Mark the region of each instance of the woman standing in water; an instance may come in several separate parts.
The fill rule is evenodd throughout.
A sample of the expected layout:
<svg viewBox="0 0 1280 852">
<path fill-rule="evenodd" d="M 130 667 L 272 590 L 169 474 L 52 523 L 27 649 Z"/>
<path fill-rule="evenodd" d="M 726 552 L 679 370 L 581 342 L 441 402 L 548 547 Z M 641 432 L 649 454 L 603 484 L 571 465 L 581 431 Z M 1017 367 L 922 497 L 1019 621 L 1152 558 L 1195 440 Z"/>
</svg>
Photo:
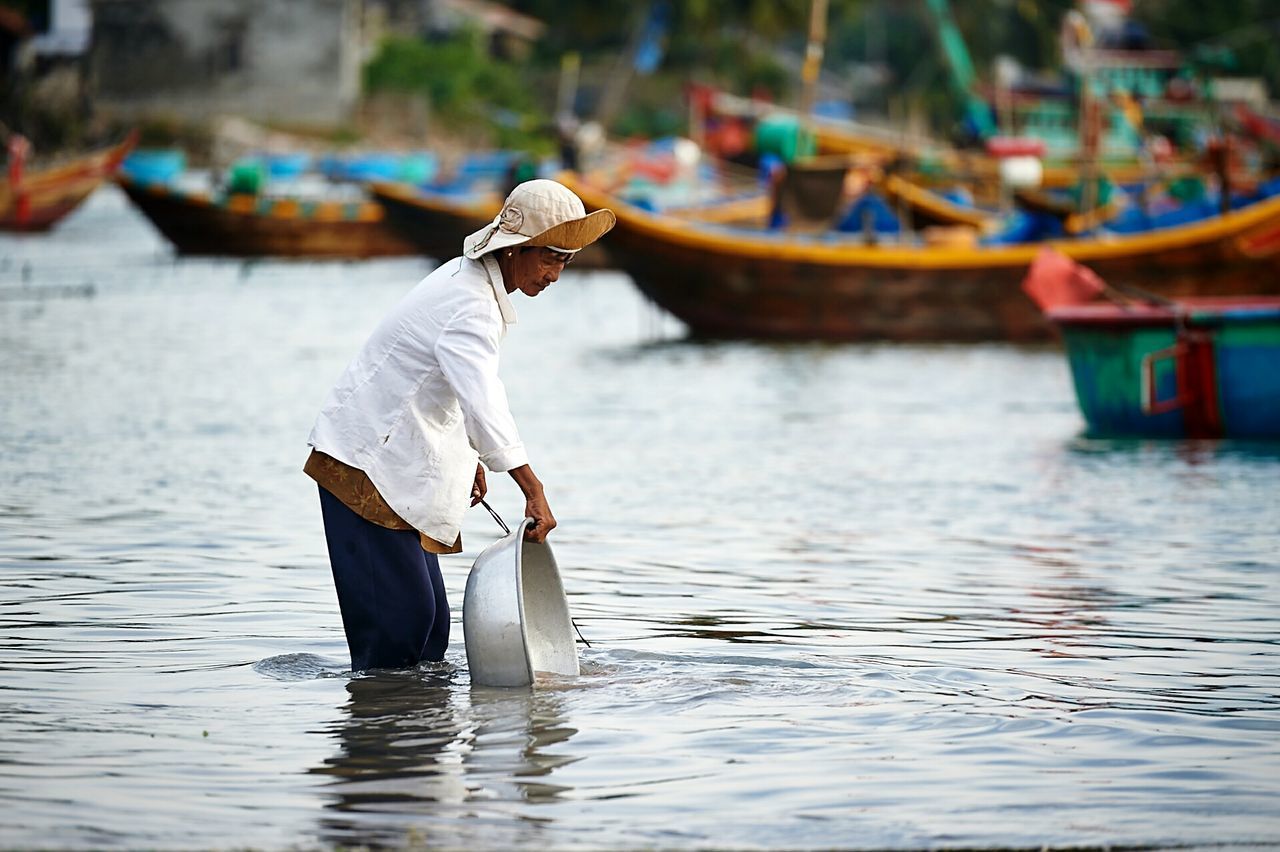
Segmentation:
<svg viewBox="0 0 1280 852">
<path fill-rule="evenodd" d="M 552 180 L 531 180 L 516 186 L 493 221 L 464 240 L 462 256 L 446 263 L 422 280 L 381 322 L 327 396 L 309 439 L 312 450 L 304 469 L 318 484 L 329 555 L 354 670 L 406 667 L 443 658 L 449 640 L 450 615 L 437 554 L 461 551 L 460 527 L 465 510 L 486 495 L 485 470 L 509 473 L 526 498 L 525 514 L 535 522 L 526 535 L 541 542 L 556 525 L 542 486 L 530 465 L 498 374 L 500 342 L 517 315 L 508 295 L 519 291 L 532 298 L 554 283 L 576 252 L 603 236 L 615 223 L 611 210 L 586 213 L 580 199 L 566 187 Z"/>
</svg>

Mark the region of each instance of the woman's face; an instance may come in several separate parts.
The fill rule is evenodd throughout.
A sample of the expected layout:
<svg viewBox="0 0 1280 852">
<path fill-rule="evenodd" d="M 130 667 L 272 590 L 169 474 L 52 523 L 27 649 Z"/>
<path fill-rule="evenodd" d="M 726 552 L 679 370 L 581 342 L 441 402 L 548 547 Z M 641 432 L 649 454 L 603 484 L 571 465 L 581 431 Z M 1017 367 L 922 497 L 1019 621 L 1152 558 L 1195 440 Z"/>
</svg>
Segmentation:
<svg viewBox="0 0 1280 852">
<path fill-rule="evenodd" d="M 518 290 L 530 297 L 536 296 L 557 280 L 561 271 L 572 259 L 572 254 L 557 252 L 547 247 L 521 247 L 513 250 L 511 257 L 501 256 L 499 260 L 503 273 L 505 286 L 508 293 Z"/>
</svg>

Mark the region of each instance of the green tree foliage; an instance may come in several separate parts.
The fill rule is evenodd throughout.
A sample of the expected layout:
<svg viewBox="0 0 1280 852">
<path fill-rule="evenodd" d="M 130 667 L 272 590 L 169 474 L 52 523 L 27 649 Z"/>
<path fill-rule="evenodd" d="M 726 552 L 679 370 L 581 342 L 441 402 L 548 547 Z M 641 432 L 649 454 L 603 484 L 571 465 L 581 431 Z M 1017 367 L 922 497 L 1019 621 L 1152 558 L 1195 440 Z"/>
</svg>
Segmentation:
<svg viewBox="0 0 1280 852">
<path fill-rule="evenodd" d="M 386 40 L 364 70 L 364 88 L 370 92 L 393 92 L 424 96 L 437 117 L 469 126 L 487 124 L 493 127 L 502 145 L 527 143 L 526 136 L 535 135 L 549 123 L 546 111 L 527 82 L 527 70 L 515 63 L 491 57 L 483 38 L 476 32 L 463 32 L 449 38 L 427 41 L 415 38 L 395 37 Z"/>
<path fill-rule="evenodd" d="M 1228 2 L 1205 2 L 1201 0 L 1138 0 L 1134 7 L 1134 17 L 1146 25 L 1159 45 L 1190 53 L 1198 47 L 1224 47 L 1232 53 L 1236 61 L 1235 73 L 1244 76 L 1256 76 L 1264 79 L 1273 97 L 1280 93 L 1280 3 L 1275 0 L 1232 0 Z"/>
<path fill-rule="evenodd" d="M 522 84 L 520 69 L 511 63 L 491 57 L 478 33 L 466 32 L 448 39 L 428 42 L 411 38 L 392 38 L 383 43 L 379 52 L 365 68 L 365 87 L 371 91 L 417 92 L 426 95 L 434 108 L 446 114 L 463 115 L 488 105 L 519 111 L 530 111 L 536 106 L 531 92 Z"/>
</svg>

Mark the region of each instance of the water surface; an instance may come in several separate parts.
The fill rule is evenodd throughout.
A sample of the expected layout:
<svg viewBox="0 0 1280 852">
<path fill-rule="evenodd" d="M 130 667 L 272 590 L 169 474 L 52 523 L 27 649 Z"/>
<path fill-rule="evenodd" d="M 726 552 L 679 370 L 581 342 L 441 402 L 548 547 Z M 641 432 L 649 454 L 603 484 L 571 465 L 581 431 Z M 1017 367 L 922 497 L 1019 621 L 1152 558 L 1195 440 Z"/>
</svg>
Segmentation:
<svg viewBox="0 0 1280 852">
<path fill-rule="evenodd" d="M 1280 844 L 1280 499 L 1280 447 L 1265 444 L 1105 441 L 1084 438 L 1063 357 L 1054 347 L 698 344 L 640 300 L 623 275 L 570 272 L 537 301 L 521 297 L 503 363 L 513 407 L 560 524 L 552 540 L 585 646 L 582 676 L 516 691 L 471 688 L 462 644 L 461 596 L 471 561 L 500 531 L 481 509 L 467 516 L 464 553 L 442 562 L 454 611 L 454 640 L 446 663 L 406 673 L 350 674 L 313 486 L 300 471 L 311 421 L 326 391 L 375 322 L 431 266 L 426 260 L 326 263 L 183 261 L 108 187 L 51 236 L 0 237 L 0 846 L 86 848 L 300 846 L 881 848 Z M 491 504 L 513 522 L 523 506 L 513 483 L 491 476 Z"/>
</svg>

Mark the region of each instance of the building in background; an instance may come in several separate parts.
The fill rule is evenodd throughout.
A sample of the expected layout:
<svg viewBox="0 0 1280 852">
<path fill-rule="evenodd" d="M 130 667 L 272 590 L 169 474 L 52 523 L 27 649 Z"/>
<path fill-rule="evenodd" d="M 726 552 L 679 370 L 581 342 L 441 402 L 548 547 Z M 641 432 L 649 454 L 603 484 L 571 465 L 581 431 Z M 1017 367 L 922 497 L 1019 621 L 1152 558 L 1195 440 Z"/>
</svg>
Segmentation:
<svg viewBox="0 0 1280 852">
<path fill-rule="evenodd" d="M 42 59 L 65 58 L 80 58 L 86 53 L 91 36 L 92 20 L 89 0 L 50 0 L 47 30 L 36 35 L 31 45 L 36 56 Z"/>
<path fill-rule="evenodd" d="M 229 115 L 280 126 L 320 130 L 342 127 L 351 121 L 359 102 L 362 53 L 362 3 L 358 0 L 91 0 L 92 38 L 88 64 L 96 112 L 124 121 L 165 120 L 198 124 Z"/>
</svg>

